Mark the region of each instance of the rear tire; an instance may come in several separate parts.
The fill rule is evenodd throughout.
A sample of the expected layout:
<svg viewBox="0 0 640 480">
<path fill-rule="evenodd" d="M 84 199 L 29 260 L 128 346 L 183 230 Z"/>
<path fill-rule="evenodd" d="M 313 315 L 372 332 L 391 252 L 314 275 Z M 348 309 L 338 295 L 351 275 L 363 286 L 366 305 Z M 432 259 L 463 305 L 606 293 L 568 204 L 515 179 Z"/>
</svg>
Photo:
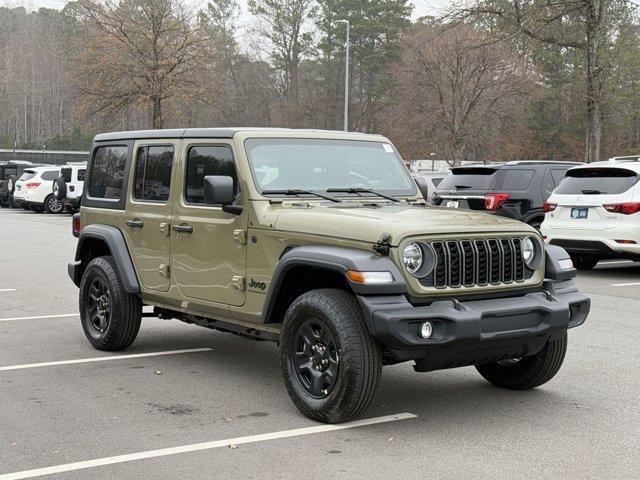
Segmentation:
<svg viewBox="0 0 640 480">
<path fill-rule="evenodd" d="M 362 414 L 371 402 L 381 376 L 382 356 L 379 346 L 370 335 L 364 321 L 360 307 L 353 295 L 341 290 L 321 289 L 304 293 L 291 304 L 284 318 L 281 339 L 281 365 L 284 382 L 290 396 L 297 408 L 308 418 L 325 423 L 338 423 L 347 421 Z"/>
<path fill-rule="evenodd" d="M 599 262 L 599 258 L 594 256 L 586 255 L 581 255 L 571 254 L 570 256 L 573 263 L 575 267 L 579 270 L 590 270 L 594 268 L 597 264 Z"/>
<path fill-rule="evenodd" d="M 548 341 L 544 348 L 536 354 L 513 362 L 509 360 L 505 361 L 486 364 L 476 365 L 478 372 L 488 381 L 495 386 L 512 390 L 529 390 L 548 382 L 556 375 L 562 365 L 566 353 L 567 341 L 566 332 L 561 338 Z"/>
<path fill-rule="evenodd" d="M 80 300 L 79 304 L 81 321 L 84 332 L 90 343 L 98 350 L 111 351 L 117 351 L 126 349 L 133 343 L 137 336 L 141 322 L 142 306 L 141 299 L 137 295 L 125 293 L 113 256 L 106 256 L 93 259 L 87 266 L 83 274 L 80 286 Z"/>
</svg>

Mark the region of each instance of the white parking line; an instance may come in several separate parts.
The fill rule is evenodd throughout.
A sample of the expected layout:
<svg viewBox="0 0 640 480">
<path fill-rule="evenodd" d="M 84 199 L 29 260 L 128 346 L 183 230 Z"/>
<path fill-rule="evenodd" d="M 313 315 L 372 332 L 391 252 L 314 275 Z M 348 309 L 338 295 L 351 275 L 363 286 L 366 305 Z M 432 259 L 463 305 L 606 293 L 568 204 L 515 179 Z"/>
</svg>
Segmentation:
<svg viewBox="0 0 640 480">
<path fill-rule="evenodd" d="M 103 357 L 95 357 L 82 359 L 58 361 L 27 364 L 0 367 L 0 371 L 18 370 L 43 367 L 63 365 L 87 363 L 136 358 L 171 355 L 186 353 L 194 353 L 198 352 L 211 351 L 211 348 L 195 348 L 193 349 L 189 349 L 166 351 L 124 355 L 115 355 Z"/>
<path fill-rule="evenodd" d="M 335 425 L 323 425 L 249 436 L 214 441 L 135 453 L 109 457 L 30 470 L 0 475 L 0 480 L 15 480 L 67 472 L 103 466 L 172 455 L 244 444 L 320 433 L 355 428 L 370 425 L 409 419 L 418 417 L 408 412 L 399 414 L 377 417 L 349 422 Z"/>
<path fill-rule="evenodd" d="M 0 318 L 0 322 L 11 321 L 26 320 L 43 319 L 56 318 L 75 317 L 79 316 L 79 313 L 74 313 L 70 314 L 66 314 L 48 315 L 37 316 L 23 317 Z"/>
<path fill-rule="evenodd" d="M 630 282 L 628 283 L 624 283 L 612 284 L 611 286 L 615 287 L 619 287 L 632 286 L 640 285 L 640 282 Z"/>
<path fill-rule="evenodd" d="M 0 289 L 0 292 L 15 292 L 16 290 L 17 289 L 13 289 L 9 288 L 10 289 Z"/>
</svg>

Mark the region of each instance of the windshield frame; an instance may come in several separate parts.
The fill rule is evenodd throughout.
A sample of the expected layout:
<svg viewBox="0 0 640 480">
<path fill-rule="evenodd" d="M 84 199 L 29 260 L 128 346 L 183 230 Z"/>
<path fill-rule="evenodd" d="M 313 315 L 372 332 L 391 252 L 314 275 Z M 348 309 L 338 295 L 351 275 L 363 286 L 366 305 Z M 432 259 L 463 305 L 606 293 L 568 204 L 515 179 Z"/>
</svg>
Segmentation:
<svg viewBox="0 0 640 480">
<path fill-rule="evenodd" d="M 410 190 L 401 192 L 372 188 L 399 198 L 409 198 L 417 196 L 418 192 L 417 186 L 404 161 L 395 147 L 389 140 L 382 138 L 373 140 L 363 138 L 363 139 L 305 136 L 306 137 L 292 136 L 253 136 L 245 138 L 242 143 L 247 163 L 248 168 L 254 187 L 258 194 L 269 200 L 276 198 L 286 198 L 286 195 L 274 194 L 264 194 L 263 191 L 275 189 L 261 186 L 257 180 L 254 168 L 252 162 L 252 158 L 248 142 L 255 141 L 270 141 L 272 140 L 297 142 L 302 141 L 325 142 L 354 142 L 361 143 L 365 142 L 375 144 L 383 145 L 385 144 L 390 145 L 393 150 L 393 156 L 410 185 Z M 382 201 L 390 201 L 373 194 L 357 195 L 349 193 L 331 193 L 329 194 L 341 199 L 366 200 L 370 202 L 372 198 Z M 309 190 L 327 194 L 327 189 L 303 188 Z M 332 185 L 327 188 L 346 188 L 346 185 Z M 298 189 L 303 187 L 298 186 L 291 186 L 292 189 Z M 308 195 L 301 193 L 298 197 L 304 197 Z M 313 197 L 311 194 L 307 197 Z"/>
</svg>

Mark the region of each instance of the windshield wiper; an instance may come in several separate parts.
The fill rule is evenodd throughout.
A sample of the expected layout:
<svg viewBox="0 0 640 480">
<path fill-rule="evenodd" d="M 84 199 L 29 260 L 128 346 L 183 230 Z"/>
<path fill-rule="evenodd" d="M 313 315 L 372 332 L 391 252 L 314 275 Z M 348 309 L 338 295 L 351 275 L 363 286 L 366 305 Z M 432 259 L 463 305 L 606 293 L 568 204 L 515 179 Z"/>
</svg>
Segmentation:
<svg viewBox="0 0 640 480">
<path fill-rule="evenodd" d="M 332 196 L 316 192 L 310 190 L 298 189 L 282 189 L 278 190 L 264 190 L 260 193 L 269 195 L 269 194 L 293 196 L 299 196 L 303 194 L 313 195 L 333 202 L 342 202 L 342 200 Z"/>
<path fill-rule="evenodd" d="M 597 195 L 602 194 L 606 194 L 606 192 L 602 192 L 598 190 L 594 189 L 585 189 L 580 191 L 584 194 L 593 194 Z"/>
<path fill-rule="evenodd" d="M 326 190 L 327 192 L 338 193 L 353 193 L 357 194 L 364 193 L 368 193 L 376 195 L 394 202 L 401 202 L 401 200 L 397 198 L 368 188 L 353 187 L 351 188 L 330 188 Z"/>
</svg>

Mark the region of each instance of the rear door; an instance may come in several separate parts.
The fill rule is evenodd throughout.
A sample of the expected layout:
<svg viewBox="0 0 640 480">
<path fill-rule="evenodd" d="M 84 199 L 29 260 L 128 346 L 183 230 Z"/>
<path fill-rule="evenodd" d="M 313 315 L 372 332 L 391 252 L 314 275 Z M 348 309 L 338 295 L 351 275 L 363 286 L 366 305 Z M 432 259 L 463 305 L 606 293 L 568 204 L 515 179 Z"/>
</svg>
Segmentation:
<svg viewBox="0 0 640 480">
<path fill-rule="evenodd" d="M 456 208 L 465 208 L 475 210 L 485 210 L 485 195 L 492 187 L 498 168 L 486 167 L 458 167 L 452 169 L 450 173 L 441 181 L 434 195 L 434 204 Z"/>
<path fill-rule="evenodd" d="M 549 216 L 549 225 L 555 228 L 604 230 L 617 227 L 620 222 L 621 216 L 606 210 L 603 205 L 617 204 L 633 201 L 633 187 L 639 180 L 637 173 L 629 169 L 617 167 L 581 167 L 568 170 L 565 177 L 555 191 L 550 202 L 558 204 L 553 214 Z"/>
<path fill-rule="evenodd" d="M 172 180 L 175 158 L 180 146 L 180 140 L 143 140 L 135 142 L 129 180 L 130 190 L 127 197 L 126 215 L 124 221 L 124 232 L 138 276 L 144 288 L 160 291 L 168 291 L 170 284 L 170 225 L 172 210 Z"/>
</svg>

